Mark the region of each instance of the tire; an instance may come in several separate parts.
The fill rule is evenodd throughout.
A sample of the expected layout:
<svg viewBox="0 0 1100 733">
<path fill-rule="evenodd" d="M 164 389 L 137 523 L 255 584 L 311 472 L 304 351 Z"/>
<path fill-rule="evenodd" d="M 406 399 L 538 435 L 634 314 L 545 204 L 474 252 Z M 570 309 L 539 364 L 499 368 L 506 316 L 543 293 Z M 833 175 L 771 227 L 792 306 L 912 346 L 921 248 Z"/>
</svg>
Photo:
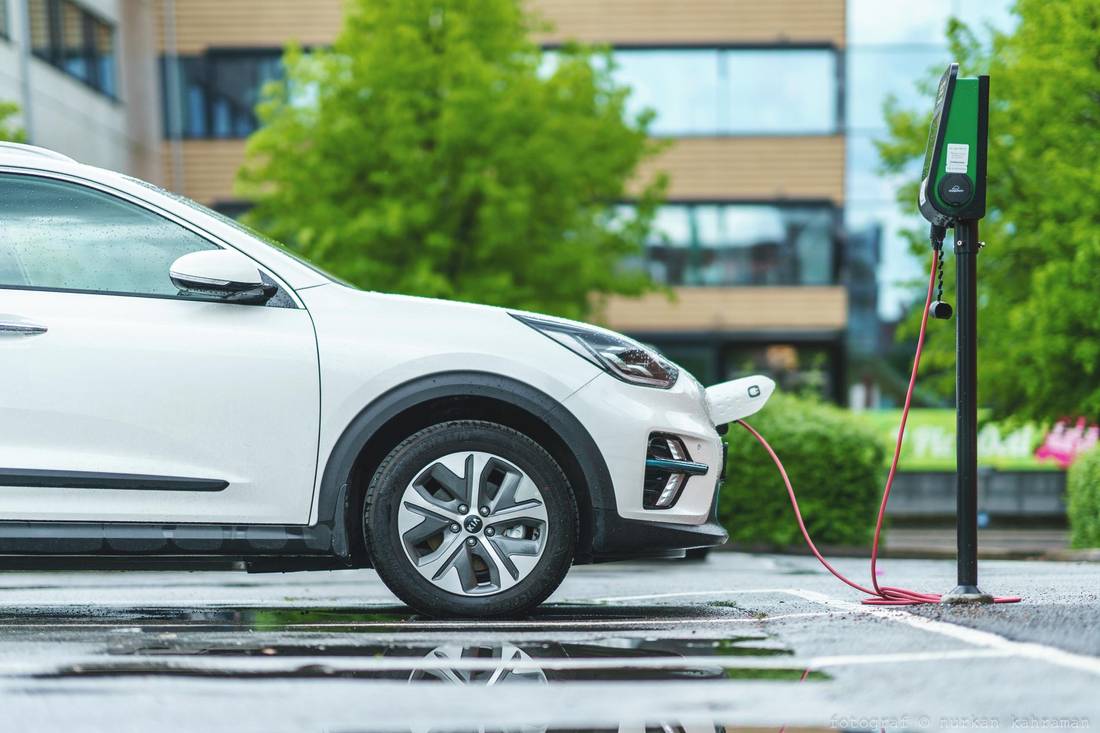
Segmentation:
<svg viewBox="0 0 1100 733">
<path fill-rule="evenodd" d="M 524 615 L 543 602 L 561 583 L 572 563 L 578 530 L 578 513 L 572 488 L 560 467 L 545 450 L 524 434 L 502 425 L 481 421 L 449 421 L 423 429 L 397 445 L 380 464 L 369 485 L 363 511 L 364 538 L 376 572 L 394 594 L 417 612 L 434 617 L 500 617 Z M 481 501 L 469 502 L 473 494 Z"/>
</svg>

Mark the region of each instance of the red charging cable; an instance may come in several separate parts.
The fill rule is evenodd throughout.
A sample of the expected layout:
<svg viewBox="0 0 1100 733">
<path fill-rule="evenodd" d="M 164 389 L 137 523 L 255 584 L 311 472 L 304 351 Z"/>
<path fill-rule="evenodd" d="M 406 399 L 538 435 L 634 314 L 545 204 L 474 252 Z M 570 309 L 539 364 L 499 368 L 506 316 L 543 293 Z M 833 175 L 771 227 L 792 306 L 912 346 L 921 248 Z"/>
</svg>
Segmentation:
<svg viewBox="0 0 1100 733">
<path fill-rule="evenodd" d="M 792 484 L 782 463 L 773 449 L 757 431 L 743 420 L 737 421 L 761 443 L 775 464 L 783 480 L 802 535 L 811 552 L 829 572 L 842 582 L 870 597 L 863 600 L 864 605 L 899 606 L 940 603 L 941 595 L 879 585 L 876 572 L 881 533 L 888 501 L 898 465 L 905 430 L 925 339 L 926 328 L 938 269 L 939 258 L 934 256 L 913 364 L 890 468 L 884 488 L 876 522 L 870 562 L 872 589 L 854 582 L 843 575 L 830 564 L 816 547 L 805 525 Z M 997 603 L 1013 603 L 1021 601 L 1020 597 L 998 597 L 993 600 Z"/>
</svg>

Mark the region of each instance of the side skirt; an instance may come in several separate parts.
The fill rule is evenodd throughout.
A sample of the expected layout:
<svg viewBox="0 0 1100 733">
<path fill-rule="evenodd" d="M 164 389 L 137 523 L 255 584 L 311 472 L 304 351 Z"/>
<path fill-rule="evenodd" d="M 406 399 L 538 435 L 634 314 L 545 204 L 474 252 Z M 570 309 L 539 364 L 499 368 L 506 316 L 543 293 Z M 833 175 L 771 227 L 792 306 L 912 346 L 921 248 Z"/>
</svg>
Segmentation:
<svg viewBox="0 0 1100 733">
<path fill-rule="evenodd" d="M 49 522 L 0 521 L 0 569 L 223 569 L 241 563 L 268 571 L 346 568 L 351 566 L 345 542 L 333 532 L 331 526 L 181 524 Z"/>
</svg>

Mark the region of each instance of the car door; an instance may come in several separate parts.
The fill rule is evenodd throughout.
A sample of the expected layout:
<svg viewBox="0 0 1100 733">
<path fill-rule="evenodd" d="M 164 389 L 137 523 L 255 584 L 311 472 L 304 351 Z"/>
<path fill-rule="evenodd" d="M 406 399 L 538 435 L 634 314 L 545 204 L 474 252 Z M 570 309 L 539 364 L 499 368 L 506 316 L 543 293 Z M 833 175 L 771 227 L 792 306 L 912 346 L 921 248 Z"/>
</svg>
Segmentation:
<svg viewBox="0 0 1100 733">
<path fill-rule="evenodd" d="M 0 520 L 256 523 L 305 524 L 308 519 L 316 468 L 319 412 L 319 378 L 315 336 L 310 316 L 286 286 L 266 305 L 245 305 L 190 298 L 180 293 L 169 278 L 170 263 L 186 253 L 222 246 L 179 220 L 114 191 L 64 177 L 0 172 Z"/>
</svg>

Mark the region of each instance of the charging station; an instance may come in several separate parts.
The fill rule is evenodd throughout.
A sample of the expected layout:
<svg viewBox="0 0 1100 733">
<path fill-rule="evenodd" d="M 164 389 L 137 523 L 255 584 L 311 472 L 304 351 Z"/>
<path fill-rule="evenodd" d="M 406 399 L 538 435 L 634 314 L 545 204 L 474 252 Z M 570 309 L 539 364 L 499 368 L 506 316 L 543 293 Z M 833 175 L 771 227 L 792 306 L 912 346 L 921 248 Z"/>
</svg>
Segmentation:
<svg viewBox="0 0 1100 733">
<path fill-rule="evenodd" d="M 951 63 L 941 78 L 929 132 L 918 200 L 919 211 L 931 224 L 930 239 L 934 254 L 910 376 L 892 458 L 875 524 L 870 560 L 870 587 L 849 579 L 830 564 L 813 542 L 804 522 L 793 485 L 779 457 L 764 437 L 742 419 L 737 420 L 764 448 L 780 473 L 801 533 L 812 554 L 838 580 L 868 596 L 862 603 L 877 606 L 902 606 L 937 603 L 1016 603 L 1022 599 L 1015 596 L 994 597 L 979 590 L 977 572 L 977 255 L 981 247 L 978 224 L 985 214 L 989 91 L 989 77 L 959 78 L 957 63 Z M 957 476 L 957 586 L 947 594 L 930 593 L 879 584 L 876 569 L 887 506 L 898 465 L 920 363 L 929 318 L 951 319 L 953 310 L 942 298 L 944 241 L 947 229 L 953 229 L 956 260 L 958 311 L 956 330 Z"/>
<path fill-rule="evenodd" d="M 989 77 L 959 78 L 957 63 L 951 63 L 940 79 L 927 145 L 918 199 L 919 211 L 931 224 L 930 238 L 941 274 L 940 281 L 942 289 L 942 247 L 947 228 L 953 229 L 956 276 L 957 315 L 956 330 L 957 481 L 957 587 L 940 599 L 944 602 L 993 602 L 993 598 L 979 590 L 977 570 L 977 256 L 983 244 L 979 239 L 979 221 L 985 216 L 988 133 Z M 951 318 L 951 308 L 938 297 L 929 307 L 932 318 Z"/>
</svg>

